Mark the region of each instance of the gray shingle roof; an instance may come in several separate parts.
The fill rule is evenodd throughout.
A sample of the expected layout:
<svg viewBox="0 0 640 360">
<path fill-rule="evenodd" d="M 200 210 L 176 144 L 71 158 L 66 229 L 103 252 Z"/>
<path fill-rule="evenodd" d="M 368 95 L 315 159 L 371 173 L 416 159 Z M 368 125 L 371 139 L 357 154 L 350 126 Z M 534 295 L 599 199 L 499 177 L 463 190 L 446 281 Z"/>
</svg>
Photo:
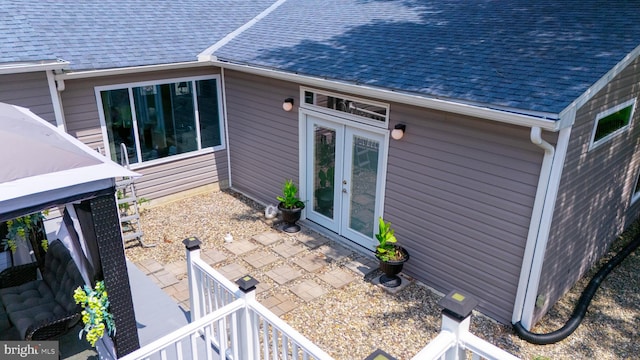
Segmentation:
<svg viewBox="0 0 640 360">
<path fill-rule="evenodd" d="M 640 44 L 640 0 L 621 0 L 614 2 L 591 0 L 430 1 L 422 0 L 288 0 L 276 10 L 214 53 L 219 59 L 325 78 L 420 94 L 425 96 L 532 111 L 558 113 Z M 0 4 L 0 63 L 62 59 L 70 62 L 73 71 L 171 63 L 196 60 L 198 54 L 269 7 L 276 0 L 201 0 L 179 1 L 149 0 L 2 0 Z"/>
<path fill-rule="evenodd" d="M 215 53 L 219 59 L 320 77 L 422 94 L 427 96 L 534 111 L 558 113 L 640 44 L 640 1 L 607 2 L 592 0 L 569 1 L 529 0 L 496 1 L 344 0 L 288 0 L 285 4 Z"/>
<path fill-rule="evenodd" d="M 231 0 L 201 0 L 179 1 L 149 0 L 95 0 L 87 1 L 65 0 L 2 0 L 0 4 L 0 62 L 31 61 L 59 58 L 70 62 L 72 70 L 81 70 L 111 68 L 193 61 L 197 59 L 197 55 L 218 40 L 250 20 L 271 4 L 272 0 L 237 1 Z"/>
</svg>

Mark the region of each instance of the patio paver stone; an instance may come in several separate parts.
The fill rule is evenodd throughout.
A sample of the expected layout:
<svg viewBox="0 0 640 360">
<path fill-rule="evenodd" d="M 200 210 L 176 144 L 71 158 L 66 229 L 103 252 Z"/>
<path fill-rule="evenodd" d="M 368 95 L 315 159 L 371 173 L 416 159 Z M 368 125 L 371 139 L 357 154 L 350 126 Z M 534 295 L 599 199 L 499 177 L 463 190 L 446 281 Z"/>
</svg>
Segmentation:
<svg viewBox="0 0 640 360">
<path fill-rule="evenodd" d="M 379 268 L 379 260 L 375 258 L 365 257 L 359 257 L 344 264 L 345 267 L 362 276 L 365 277 L 371 273 Z"/>
<path fill-rule="evenodd" d="M 330 271 L 325 274 L 319 276 L 319 278 L 327 283 L 333 287 L 333 288 L 338 289 L 342 288 L 350 283 L 356 279 L 349 273 L 343 270 L 339 269 L 335 269 Z"/>
<path fill-rule="evenodd" d="M 151 277 L 156 279 L 157 280 L 157 284 L 162 288 L 164 288 L 175 284 L 178 283 L 178 279 L 175 276 L 175 275 L 169 272 L 165 269 L 164 268 L 150 275 Z"/>
<path fill-rule="evenodd" d="M 139 263 L 137 264 L 141 271 L 146 275 L 154 273 L 163 269 L 162 265 L 155 260 L 153 259 L 148 258 L 143 260 Z"/>
<path fill-rule="evenodd" d="M 222 252 L 215 249 L 208 249 L 202 252 L 201 253 L 201 258 L 208 264 L 212 266 L 213 266 L 226 260 L 227 256 Z"/>
<path fill-rule="evenodd" d="M 283 265 L 267 272 L 266 275 L 279 284 L 282 285 L 301 276 L 300 271 L 291 267 L 287 265 Z"/>
<path fill-rule="evenodd" d="M 327 291 L 320 285 L 316 282 L 312 280 L 305 280 L 305 281 L 292 287 L 291 290 L 295 295 L 306 301 L 311 301 L 327 293 Z"/>
<path fill-rule="evenodd" d="M 302 233 L 297 235 L 296 239 L 302 243 L 310 249 L 315 249 L 327 243 L 329 239 L 325 237 L 317 234 Z"/>
<path fill-rule="evenodd" d="M 221 274 L 234 283 L 238 279 L 248 274 L 248 270 L 241 265 L 236 263 L 233 263 L 217 269 Z"/>
<path fill-rule="evenodd" d="M 327 263 L 326 258 L 321 254 L 315 253 L 311 253 L 301 258 L 295 259 L 294 262 L 297 265 L 309 272 L 314 272 L 318 271 L 324 267 Z"/>
<path fill-rule="evenodd" d="M 327 245 L 324 245 L 318 248 L 318 251 L 323 254 L 328 258 L 336 262 L 338 262 L 346 258 L 351 255 L 353 251 L 343 246 L 336 244 L 332 244 L 331 246 Z"/>
<path fill-rule="evenodd" d="M 227 249 L 236 255 L 241 255 L 253 250 L 258 246 L 248 241 L 235 241 L 231 243 L 229 243 L 224 245 L 226 249 Z"/>
<path fill-rule="evenodd" d="M 291 297 L 284 294 L 278 294 L 263 300 L 262 304 L 278 316 L 280 316 L 294 309 L 299 306 L 295 302 Z"/>
<path fill-rule="evenodd" d="M 183 261 L 175 261 L 177 262 L 170 263 L 166 265 L 165 266 L 165 270 L 173 274 L 176 278 L 180 280 L 186 277 L 187 273 L 186 263 Z"/>
<path fill-rule="evenodd" d="M 268 252 L 260 251 L 253 254 L 247 256 L 243 259 L 252 266 L 256 268 L 260 268 L 268 265 L 273 263 L 279 259 L 277 256 Z"/>
<path fill-rule="evenodd" d="M 285 242 L 275 247 L 273 250 L 283 257 L 285 258 L 289 258 L 296 255 L 304 250 L 305 249 L 301 246 L 296 244 L 288 241 L 285 241 Z"/>
<path fill-rule="evenodd" d="M 265 246 L 270 245 L 277 242 L 277 241 L 281 240 L 281 236 L 277 233 L 273 232 L 265 232 L 254 236 L 253 239 L 254 240 Z"/>
</svg>

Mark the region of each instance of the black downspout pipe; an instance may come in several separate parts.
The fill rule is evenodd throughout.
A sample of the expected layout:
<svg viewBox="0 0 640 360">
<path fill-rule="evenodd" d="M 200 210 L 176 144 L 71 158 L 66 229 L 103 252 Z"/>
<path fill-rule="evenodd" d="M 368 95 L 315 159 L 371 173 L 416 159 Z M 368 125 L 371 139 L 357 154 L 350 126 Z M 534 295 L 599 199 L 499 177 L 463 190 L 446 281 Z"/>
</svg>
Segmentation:
<svg viewBox="0 0 640 360">
<path fill-rule="evenodd" d="M 552 344 L 560 341 L 571 335 L 577 328 L 583 320 L 590 302 L 606 276 L 640 245 L 640 234 L 635 239 L 628 244 L 610 260 L 600 268 L 600 269 L 593 277 L 583 292 L 570 318 L 563 327 L 550 333 L 544 334 L 539 334 L 528 331 L 522 325 L 520 321 L 513 325 L 516 334 L 522 339 L 534 344 L 543 345 Z"/>
</svg>

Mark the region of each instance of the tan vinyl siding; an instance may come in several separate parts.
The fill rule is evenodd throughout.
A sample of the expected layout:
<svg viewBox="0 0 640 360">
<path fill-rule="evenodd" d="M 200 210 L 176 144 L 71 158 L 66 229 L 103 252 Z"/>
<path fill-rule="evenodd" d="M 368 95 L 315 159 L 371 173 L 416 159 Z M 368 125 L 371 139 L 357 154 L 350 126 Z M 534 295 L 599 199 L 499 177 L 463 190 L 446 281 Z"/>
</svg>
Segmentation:
<svg viewBox="0 0 640 360">
<path fill-rule="evenodd" d="M 219 74 L 219 69 L 211 67 L 194 68 L 157 72 L 147 72 L 115 76 L 99 77 L 65 81 L 66 90 L 61 93 L 67 127 L 67 131 L 95 150 L 100 148 L 104 154 L 104 147 L 95 92 L 95 87 L 100 86 L 185 77 Z M 134 170 L 144 175 L 137 183 L 138 195 L 150 200 L 176 194 L 182 191 L 190 190 L 203 186 L 228 181 L 227 157 L 226 150 L 221 150 L 214 153 L 202 154 L 156 165 L 142 167 Z"/>
<path fill-rule="evenodd" d="M 454 289 L 467 292 L 480 300 L 479 310 L 502 322 L 509 323 L 512 312 L 543 152 L 529 141 L 529 129 L 401 105 L 391 104 L 391 119 L 407 124 L 407 132 L 402 141 L 390 141 L 385 208 L 385 218 L 393 223 L 400 242 L 410 249 L 411 259 L 406 265 L 406 272 L 444 293 Z M 549 142 L 556 137 L 547 135 Z"/>
<path fill-rule="evenodd" d="M 56 121 L 46 74 L 45 72 L 32 72 L 30 73 L 24 73 L 4 75 L 0 75 L 0 102 L 21 106 L 27 108 L 37 115 L 56 126 Z"/>
<path fill-rule="evenodd" d="M 570 139 L 542 273 L 539 294 L 544 294 L 548 300 L 546 306 L 536 310 L 536 321 L 603 255 L 617 235 L 623 231 L 638 215 L 639 204 L 629 204 L 640 164 L 640 110 L 638 105 L 640 90 L 640 59 L 636 59 L 588 102 L 578 110 Z M 588 151 L 596 115 L 632 98 L 637 99 L 635 112 L 629 129 L 592 150 Z"/>
<path fill-rule="evenodd" d="M 253 76 L 231 71 L 225 71 L 226 96 L 229 133 L 229 148 L 231 160 L 231 180 L 233 188 L 267 204 L 276 204 L 275 197 L 280 194 L 284 179 L 293 179 L 297 184 L 299 179 L 298 172 L 298 114 L 297 110 L 299 89 L 295 84 Z M 292 112 L 285 112 L 282 108 L 282 101 L 288 97 L 294 97 L 296 106 Z"/>
</svg>

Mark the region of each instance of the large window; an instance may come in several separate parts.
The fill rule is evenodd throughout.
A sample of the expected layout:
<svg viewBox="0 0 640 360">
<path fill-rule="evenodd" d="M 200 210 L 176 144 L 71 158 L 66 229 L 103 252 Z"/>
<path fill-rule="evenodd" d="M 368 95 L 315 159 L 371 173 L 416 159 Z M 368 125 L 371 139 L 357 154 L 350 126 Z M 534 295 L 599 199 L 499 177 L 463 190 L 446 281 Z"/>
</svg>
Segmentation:
<svg viewBox="0 0 640 360">
<path fill-rule="evenodd" d="M 141 83 L 97 88 L 96 92 L 102 105 L 101 114 L 106 134 L 106 140 L 112 160 L 120 163 L 123 146 L 131 164 L 160 159 L 210 148 L 217 149 L 223 147 L 222 122 L 220 107 L 220 97 L 219 78 L 178 79 L 152 83 Z"/>
<path fill-rule="evenodd" d="M 598 146 L 612 138 L 616 135 L 624 131 L 629 127 L 634 110 L 635 104 L 635 100 L 634 98 L 597 115 L 592 135 L 590 149 L 594 148 Z"/>
</svg>

